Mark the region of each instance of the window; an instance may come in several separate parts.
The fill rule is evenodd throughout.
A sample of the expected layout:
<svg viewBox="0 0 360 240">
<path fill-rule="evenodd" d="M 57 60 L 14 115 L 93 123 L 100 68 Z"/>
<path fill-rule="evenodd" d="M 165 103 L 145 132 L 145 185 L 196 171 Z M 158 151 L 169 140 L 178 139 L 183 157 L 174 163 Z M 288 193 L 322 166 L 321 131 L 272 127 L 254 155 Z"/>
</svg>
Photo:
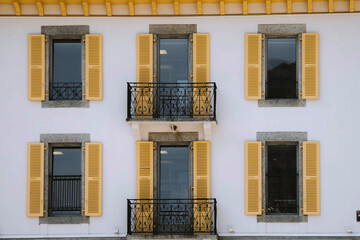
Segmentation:
<svg viewBox="0 0 360 240">
<path fill-rule="evenodd" d="M 29 57 L 28 66 L 29 70 L 28 79 L 28 97 L 30 101 L 41 101 L 42 108 L 52 108 L 89 107 L 89 101 L 102 101 L 102 35 L 96 34 L 89 34 L 89 26 L 41 26 L 41 34 L 30 34 L 28 37 L 28 53 Z"/>
<path fill-rule="evenodd" d="M 267 38 L 266 69 L 266 93 L 265 95 L 266 99 L 297 99 L 298 97 L 297 85 L 296 54 L 296 46 L 297 38 Z"/>
<path fill-rule="evenodd" d="M 67 40 L 69 39 L 54 39 L 52 42 L 52 65 L 51 72 L 52 70 L 52 75 L 49 86 L 50 96 L 50 100 L 82 100 L 82 48 L 81 39 Z"/>
<path fill-rule="evenodd" d="M 320 168 L 320 146 L 319 142 L 311 141 L 307 141 L 307 132 L 257 132 L 257 141 L 249 141 L 245 142 L 245 215 L 258 215 L 257 222 L 307 222 L 307 215 L 320 215 L 320 180 L 319 176 Z"/>
<path fill-rule="evenodd" d="M 81 186 L 82 177 L 81 164 L 81 157 L 82 153 L 81 146 L 58 147 L 56 145 L 49 147 L 52 150 L 51 155 L 52 158 L 49 179 L 49 216 L 72 216 L 81 215 L 82 205 L 81 201 L 82 197 Z"/>
<path fill-rule="evenodd" d="M 298 214 L 298 184 L 297 151 L 297 143 L 268 143 L 267 146 L 266 174 L 265 178 L 266 194 L 266 215 L 285 214 Z"/>
<path fill-rule="evenodd" d="M 260 24 L 258 27 L 258 33 L 249 33 L 245 34 L 245 98 L 249 100 L 258 100 L 258 107 L 306 107 L 306 100 L 313 100 L 318 99 L 319 95 L 319 37 L 318 33 L 306 33 L 306 25 L 302 24 Z"/>
</svg>

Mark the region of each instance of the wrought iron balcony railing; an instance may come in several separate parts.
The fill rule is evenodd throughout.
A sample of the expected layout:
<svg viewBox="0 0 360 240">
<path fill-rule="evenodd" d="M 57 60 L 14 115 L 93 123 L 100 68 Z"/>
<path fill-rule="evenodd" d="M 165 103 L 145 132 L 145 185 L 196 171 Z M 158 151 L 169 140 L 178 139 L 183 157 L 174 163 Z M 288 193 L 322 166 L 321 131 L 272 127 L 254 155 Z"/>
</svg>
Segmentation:
<svg viewBox="0 0 360 240">
<path fill-rule="evenodd" d="M 81 175 L 76 175 L 72 176 L 49 176 L 50 194 L 49 209 L 51 213 L 60 211 L 64 212 L 65 211 L 69 212 L 70 211 L 78 211 L 80 214 L 81 208 Z"/>
<path fill-rule="evenodd" d="M 216 92 L 217 88 L 215 83 L 128 83 L 128 93 L 127 120 L 151 119 L 174 120 L 216 120 Z"/>
<path fill-rule="evenodd" d="M 51 97 L 50 95 L 51 100 L 82 100 L 82 83 L 80 82 L 57 82 L 55 83 L 50 83 L 50 87 Z"/>
<path fill-rule="evenodd" d="M 186 235 L 197 234 L 217 234 L 216 219 L 217 212 L 216 199 L 156 199 L 150 200 L 128 199 L 128 234 L 182 234 Z"/>
</svg>

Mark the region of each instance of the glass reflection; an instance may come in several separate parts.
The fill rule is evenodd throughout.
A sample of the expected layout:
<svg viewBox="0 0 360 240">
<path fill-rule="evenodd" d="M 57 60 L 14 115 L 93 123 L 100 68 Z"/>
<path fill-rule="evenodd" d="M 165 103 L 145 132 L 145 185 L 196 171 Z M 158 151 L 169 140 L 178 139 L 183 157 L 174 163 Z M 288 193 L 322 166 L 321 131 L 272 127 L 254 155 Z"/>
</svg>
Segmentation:
<svg viewBox="0 0 360 240">
<path fill-rule="evenodd" d="M 53 150 L 53 176 L 64 175 L 70 176 L 73 175 L 81 175 L 81 148 L 58 148 L 54 147 Z"/>
<path fill-rule="evenodd" d="M 267 91 L 266 98 L 271 99 L 280 99 L 297 98 L 296 83 L 296 38 L 271 38 L 267 40 Z"/>
</svg>

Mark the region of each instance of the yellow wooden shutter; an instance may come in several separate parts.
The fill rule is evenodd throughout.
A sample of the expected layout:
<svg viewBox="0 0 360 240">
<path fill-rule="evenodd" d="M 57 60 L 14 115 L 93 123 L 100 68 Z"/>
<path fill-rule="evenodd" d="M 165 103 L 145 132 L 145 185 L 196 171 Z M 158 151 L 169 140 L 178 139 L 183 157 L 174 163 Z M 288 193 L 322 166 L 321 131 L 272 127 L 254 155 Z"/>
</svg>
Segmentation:
<svg viewBox="0 0 360 240">
<path fill-rule="evenodd" d="M 27 192 L 27 217 L 43 217 L 44 207 L 43 199 L 44 197 L 44 143 L 28 143 L 27 148 Z"/>
<path fill-rule="evenodd" d="M 304 215 L 320 215 L 320 143 L 318 142 L 305 141 L 303 144 L 303 209 Z"/>
<path fill-rule="evenodd" d="M 103 69 L 102 46 L 102 35 L 96 34 L 85 34 L 85 41 L 86 55 L 85 59 L 86 59 L 85 63 L 86 73 L 86 100 L 92 100 L 101 101 L 103 97 Z"/>
<path fill-rule="evenodd" d="M 137 206 L 138 211 L 137 212 L 138 219 L 136 227 L 138 231 L 145 232 L 153 232 L 153 206 L 152 202 L 153 196 L 153 142 L 149 141 L 137 141 L 137 164 L 136 173 L 137 177 L 136 198 L 139 199 L 147 199 L 139 202 L 139 204 L 143 204 L 141 206 Z"/>
<path fill-rule="evenodd" d="M 85 146 L 85 207 L 85 216 L 102 216 L 102 143 L 86 143 Z"/>
<path fill-rule="evenodd" d="M 210 141 L 194 141 L 193 144 L 193 151 L 194 185 L 194 191 L 193 195 L 194 199 L 198 199 L 205 198 L 207 199 L 211 197 L 210 190 L 211 189 L 210 182 Z M 207 200 L 195 200 L 194 205 L 194 232 L 205 232 L 210 230 L 211 224 L 209 217 L 211 212 L 211 206 Z"/>
<path fill-rule="evenodd" d="M 193 81 L 194 85 L 193 94 L 193 118 L 201 118 L 203 117 L 208 118 L 210 114 L 210 92 L 207 85 L 203 83 L 209 83 L 210 79 L 210 35 L 206 33 L 194 33 L 193 36 Z"/>
<path fill-rule="evenodd" d="M 136 110 L 138 118 L 152 118 L 153 112 L 153 89 L 151 84 L 148 83 L 153 83 L 153 34 L 137 34 L 137 81 L 138 85 L 136 93 L 136 97 L 137 105 Z"/>
<path fill-rule="evenodd" d="M 252 100 L 256 100 L 261 99 L 261 95 L 262 61 L 262 34 L 245 34 L 245 99 Z"/>
<path fill-rule="evenodd" d="M 319 33 L 303 33 L 302 36 L 302 99 L 318 99 L 319 97 Z"/>
<path fill-rule="evenodd" d="M 261 185 L 262 177 L 261 171 L 262 161 L 262 156 L 261 141 L 256 141 L 252 142 L 248 141 L 245 144 L 245 215 L 261 215 L 262 203 L 262 183 Z"/>
<path fill-rule="evenodd" d="M 28 99 L 31 101 L 41 101 L 45 100 L 45 35 L 41 34 L 42 35 L 28 35 Z"/>
</svg>

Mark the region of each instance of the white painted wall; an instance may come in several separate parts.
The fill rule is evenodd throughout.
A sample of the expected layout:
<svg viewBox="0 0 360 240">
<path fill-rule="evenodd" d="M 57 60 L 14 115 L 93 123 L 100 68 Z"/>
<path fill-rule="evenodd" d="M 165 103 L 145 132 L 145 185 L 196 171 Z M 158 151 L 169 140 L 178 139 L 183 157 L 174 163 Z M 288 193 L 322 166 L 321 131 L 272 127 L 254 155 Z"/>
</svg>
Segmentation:
<svg viewBox="0 0 360 240">
<path fill-rule="evenodd" d="M 22 17 L 0 18 L 0 225 L 0 235 L 90 234 L 113 234 L 113 227 L 118 227 L 121 234 L 126 234 L 126 198 L 135 198 L 136 161 L 134 136 L 131 128 L 126 121 L 126 82 L 136 80 L 136 33 L 148 33 L 149 24 L 197 24 L 198 32 L 210 33 L 211 49 L 211 81 L 215 81 L 218 87 L 217 110 L 218 125 L 213 133 L 211 168 L 211 184 L 212 196 L 218 199 L 218 232 L 226 235 L 228 226 L 234 227 L 235 235 L 250 234 L 345 234 L 347 226 L 360 235 L 360 224 L 355 221 L 355 211 L 360 209 L 359 171 L 360 167 L 358 144 L 360 113 L 358 99 L 360 84 L 360 14 L 261 16 L 191 17 L 108 18 L 104 17 L 94 18 Z M 307 131 L 309 140 L 321 141 L 321 216 L 309 216 L 308 223 L 257 223 L 256 217 L 244 215 L 244 140 L 256 140 L 257 131 Z M 38 142 L 41 133 L 90 133 L 92 141 L 103 142 L 103 217 L 91 217 L 90 224 L 76 225 L 39 225 L 38 218 L 26 218 L 26 142 Z M 40 102 L 30 102 L 27 98 L 27 34 L 39 34 L 41 25 L 82 25 L 90 25 L 90 32 L 103 34 L 104 84 L 104 101 L 90 103 L 90 109 L 42 109 Z M 307 32 L 320 32 L 320 100 L 308 101 L 306 108 L 259 108 L 256 101 L 244 100 L 244 33 L 257 32 L 257 24 L 276 24 L 285 23 L 306 24 Z"/>
</svg>

